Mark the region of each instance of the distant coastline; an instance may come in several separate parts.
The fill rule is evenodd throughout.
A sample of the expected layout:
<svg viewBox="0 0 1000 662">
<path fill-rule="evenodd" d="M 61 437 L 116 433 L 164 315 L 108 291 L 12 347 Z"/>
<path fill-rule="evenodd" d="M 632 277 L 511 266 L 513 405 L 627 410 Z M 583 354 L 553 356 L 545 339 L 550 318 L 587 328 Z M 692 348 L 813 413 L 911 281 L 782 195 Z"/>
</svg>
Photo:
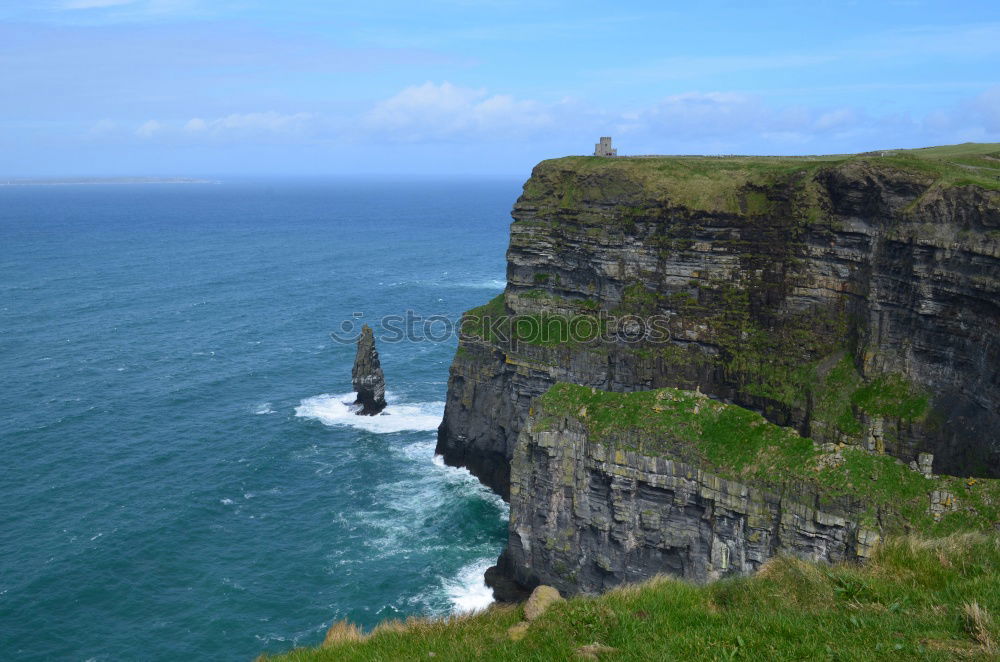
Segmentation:
<svg viewBox="0 0 1000 662">
<path fill-rule="evenodd" d="M 0 187 L 7 186 L 47 186 L 70 185 L 95 185 L 118 184 L 219 184 L 219 180 L 191 178 L 126 177 L 94 178 L 83 177 L 79 178 L 42 178 L 0 179 Z"/>
</svg>

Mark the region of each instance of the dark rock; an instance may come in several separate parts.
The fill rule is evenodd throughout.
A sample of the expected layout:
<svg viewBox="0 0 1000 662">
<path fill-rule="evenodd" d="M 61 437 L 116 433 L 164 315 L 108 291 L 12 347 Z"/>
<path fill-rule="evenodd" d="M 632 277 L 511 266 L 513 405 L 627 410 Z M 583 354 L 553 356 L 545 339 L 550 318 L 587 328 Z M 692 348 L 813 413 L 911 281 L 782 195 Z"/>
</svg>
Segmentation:
<svg viewBox="0 0 1000 662">
<path fill-rule="evenodd" d="M 500 602 L 512 603 L 523 602 L 528 599 L 536 583 L 534 584 L 522 585 L 515 580 L 513 570 L 507 563 L 505 558 L 501 557 L 498 564 L 487 569 L 484 576 L 485 583 L 493 590 L 494 599 Z"/>
<path fill-rule="evenodd" d="M 356 414 L 373 416 L 381 413 L 386 408 L 384 375 L 381 367 L 372 329 L 367 324 L 362 327 L 362 335 L 358 342 L 356 356 L 352 371 L 352 380 L 353 388 L 357 393 L 357 398 L 354 404 L 362 405 Z"/>
</svg>

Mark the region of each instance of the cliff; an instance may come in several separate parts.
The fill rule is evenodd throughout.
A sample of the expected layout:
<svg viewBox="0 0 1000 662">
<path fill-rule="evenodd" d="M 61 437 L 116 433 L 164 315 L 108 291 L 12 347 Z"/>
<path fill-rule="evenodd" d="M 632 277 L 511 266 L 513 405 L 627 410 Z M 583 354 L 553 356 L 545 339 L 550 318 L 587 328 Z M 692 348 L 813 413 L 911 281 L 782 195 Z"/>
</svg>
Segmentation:
<svg viewBox="0 0 1000 662">
<path fill-rule="evenodd" d="M 450 373 L 446 408 L 436 447 L 448 463 L 466 466 L 501 495 L 509 495 L 511 457 L 533 400 L 560 381 L 616 392 L 672 387 L 694 390 L 759 412 L 768 420 L 821 442 L 845 443 L 913 461 L 921 451 L 934 454 L 936 472 L 980 476 L 1000 476 L 1000 342 L 1000 145 L 963 146 L 836 157 L 772 158 L 617 158 L 572 157 L 541 162 L 534 170 L 513 210 L 506 293 L 471 312 Z"/>
<path fill-rule="evenodd" d="M 593 592 L 665 572 L 698 581 L 751 572 L 776 553 L 826 561 L 864 558 L 879 535 L 913 531 L 984 530 L 999 525 L 997 482 L 928 477 L 931 473 L 981 477 L 1000 476 L 1000 223 L 1000 145 L 970 145 L 865 155 L 805 158 L 563 158 L 540 163 L 513 209 L 506 292 L 464 317 L 437 448 L 447 463 L 464 465 L 512 503 L 508 546 L 488 578 L 499 598 L 511 598 L 540 581 L 565 591 Z M 663 414 L 676 402 L 695 402 L 700 416 Z M 580 390 L 572 407 L 552 408 L 573 386 Z M 666 402 L 648 400 L 655 393 L 671 393 Z M 755 446 L 765 428 L 772 441 Z"/>
<path fill-rule="evenodd" d="M 1000 481 L 925 475 L 894 458 L 851 447 L 817 443 L 741 407 L 717 402 L 700 393 L 670 389 L 620 394 L 559 383 L 535 401 L 512 455 L 509 540 L 496 570 L 489 576 L 501 599 L 510 585 L 496 578 L 511 579 L 516 587 L 550 584 L 565 594 L 598 593 L 620 584 L 648 580 L 662 573 L 700 583 L 728 576 L 750 575 L 775 555 L 825 562 L 868 560 L 881 536 L 915 530 L 938 535 L 959 530 L 991 530 L 1000 520 Z"/>
</svg>

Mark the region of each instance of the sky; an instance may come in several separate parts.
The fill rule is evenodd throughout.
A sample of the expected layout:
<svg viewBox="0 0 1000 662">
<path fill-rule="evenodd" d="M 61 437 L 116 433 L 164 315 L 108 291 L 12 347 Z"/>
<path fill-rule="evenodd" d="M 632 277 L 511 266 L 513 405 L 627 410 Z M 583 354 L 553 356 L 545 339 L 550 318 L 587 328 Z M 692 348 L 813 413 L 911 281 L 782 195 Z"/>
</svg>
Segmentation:
<svg viewBox="0 0 1000 662">
<path fill-rule="evenodd" d="M 536 0 L 324 0 L 0 0 L 0 177 L 125 176 L 323 176 L 524 177 L 540 159 L 591 152 L 598 136 L 612 135 L 620 154 L 821 154 L 1000 140 L 1000 1 L 891 0 L 785 2 Z"/>
</svg>

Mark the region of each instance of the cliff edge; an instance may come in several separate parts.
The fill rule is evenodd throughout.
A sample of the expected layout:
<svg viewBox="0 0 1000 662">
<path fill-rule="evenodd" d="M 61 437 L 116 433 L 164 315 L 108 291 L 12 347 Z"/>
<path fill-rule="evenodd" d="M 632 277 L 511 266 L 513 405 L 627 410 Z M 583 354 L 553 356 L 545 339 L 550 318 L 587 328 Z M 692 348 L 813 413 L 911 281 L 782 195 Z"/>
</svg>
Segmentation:
<svg viewBox="0 0 1000 662">
<path fill-rule="evenodd" d="M 559 381 L 620 393 L 670 387 L 693 390 L 761 413 L 767 419 L 817 441 L 846 444 L 912 461 L 923 451 L 934 454 L 934 472 L 972 476 L 1000 476 L 1000 346 L 1000 145 L 964 145 L 848 156 L 785 158 L 760 157 L 562 158 L 539 163 L 513 209 L 505 293 L 471 312 L 450 373 L 446 408 L 436 447 L 449 464 L 465 466 L 503 496 L 509 496 L 510 462 L 533 400 Z"/>
</svg>

